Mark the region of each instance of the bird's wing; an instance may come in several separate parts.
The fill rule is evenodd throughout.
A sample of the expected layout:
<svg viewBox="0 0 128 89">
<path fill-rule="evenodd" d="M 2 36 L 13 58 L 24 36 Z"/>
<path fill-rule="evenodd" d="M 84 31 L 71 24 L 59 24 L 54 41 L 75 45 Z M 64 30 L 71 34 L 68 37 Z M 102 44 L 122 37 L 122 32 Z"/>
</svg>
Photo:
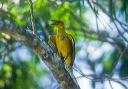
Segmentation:
<svg viewBox="0 0 128 89">
<path fill-rule="evenodd" d="M 69 35 L 68 33 L 68 38 L 71 40 L 72 44 L 72 58 L 71 65 L 72 67 L 74 62 L 75 56 L 75 42 L 72 36 L 73 35 Z"/>
<path fill-rule="evenodd" d="M 56 43 L 56 36 L 52 35 L 54 36 L 49 36 L 48 43 L 50 45 L 54 52 L 57 52 Z"/>
</svg>

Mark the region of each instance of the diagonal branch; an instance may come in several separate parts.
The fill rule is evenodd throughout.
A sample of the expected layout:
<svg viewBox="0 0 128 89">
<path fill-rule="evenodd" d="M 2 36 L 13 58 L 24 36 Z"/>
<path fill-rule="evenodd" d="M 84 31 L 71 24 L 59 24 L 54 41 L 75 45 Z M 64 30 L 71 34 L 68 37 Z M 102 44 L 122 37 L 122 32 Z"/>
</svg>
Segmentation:
<svg viewBox="0 0 128 89">
<path fill-rule="evenodd" d="M 123 56 L 127 49 L 127 46 L 126 46 L 123 51 L 119 58 L 115 64 L 115 65 L 110 76 L 109 75 L 110 79 L 113 75 L 115 71 L 117 65 Z"/>
<path fill-rule="evenodd" d="M 26 30 L 23 29 L 14 23 L 9 22 L 11 21 L 0 19 L 0 33 L 4 33 L 12 37 L 23 44 L 30 48 L 40 57 L 41 57 L 44 62 L 49 68 L 57 80 L 60 84 L 63 89 L 80 89 L 80 88 L 76 81 L 74 76 L 73 75 L 69 70 L 66 65 L 65 65 L 63 60 L 61 60 L 57 53 L 53 52 L 53 51 L 47 43 L 43 41 L 35 35 Z"/>
</svg>

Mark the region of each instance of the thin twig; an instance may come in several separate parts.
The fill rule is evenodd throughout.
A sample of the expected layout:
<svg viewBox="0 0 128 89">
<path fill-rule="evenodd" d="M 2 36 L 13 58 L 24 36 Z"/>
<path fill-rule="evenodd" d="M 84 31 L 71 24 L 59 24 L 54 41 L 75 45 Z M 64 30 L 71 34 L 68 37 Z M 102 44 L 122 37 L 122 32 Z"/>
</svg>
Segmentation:
<svg viewBox="0 0 128 89">
<path fill-rule="evenodd" d="M 124 76 L 126 77 L 121 77 L 120 80 L 124 80 L 128 79 L 128 76 Z"/>
<path fill-rule="evenodd" d="M 109 77 L 111 78 L 115 71 L 117 65 L 123 56 L 127 48 L 127 46 L 126 46 L 123 51 L 119 58 L 115 64 L 115 65 L 111 74 Z"/>
<path fill-rule="evenodd" d="M 34 16 L 33 11 L 33 5 L 32 0 L 29 0 L 30 5 L 30 9 L 31 21 L 33 33 L 34 34 L 36 35 L 37 34 L 35 26 Z"/>
<path fill-rule="evenodd" d="M 126 29 L 124 26 L 128 27 L 128 25 L 122 22 L 120 22 L 115 16 L 115 19 L 120 25 L 123 29 L 124 31 L 128 33 L 127 27 Z"/>
<path fill-rule="evenodd" d="M 103 23 L 100 19 L 98 15 L 98 11 L 96 11 L 95 7 L 94 9 L 89 0 L 87 1 L 90 7 L 100 22 L 105 29 L 106 29 L 105 25 Z"/>
<path fill-rule="evenodd" d="M 124 37 L 124 39 L 127 43 L 128 41 L 121 32 L 118 27 L 116 23 L 115 22 L 114 20 L 113 22 L 118 32 L 121 36 L 123 39 Z"/>
<path fill-rule="evenodd" d="M 109 79 L 109 84 L 111 88 L 112 89 L 114 89 L 112 85 L 110 80 Z"/>
<path fill-rule="evenodd" d="M 77 72 L 82 76 L 76 78 L 78 78 L 86 77 L 88 79 L 95 82 L 103 82 L 103 81 L 109 81 L 110 82 L 110 81 L 113 81 L 121 85 L 124 87 L 124 89 L 128 89 L 127 86 L 121 82 L 120 80 L 124 79 L 123 77 L 122 79 L 119 78 L 111 78 L 109 76 L 104 76 L 105 75 L 89 74 L 89 75 L 84 74 L 81 69 L 79 69 L 76 65 L 74 65 L 76 67 L 75 70 Z M 125 79 L 128 79 L 128 77 L 125 77 Z M 110 88 L 115 89 L 113 87 Z M 111 83 L 110 83 L 111 84 Z M 111 86 L 111 85 L 110 85 Z"/>
<path fill-rule="evenodd" d="M 100 18 L 104 20 L 104 22 L 108 25 L 111 30 L 113 30 L 113 29 L 110 25 L 105 19 L 106 18 L 102 17 L 102 14 L 101 16 L 98 12 L 96 13 L 100 16 L 99 20 Z"/>
<path fill-rule="evenodd" d="M 125 23 L 120 21 L 115 17 L 116 21 L 125 26 L 128 27 L 128 24 Z"/>
<path fill-rule="evenodd" d="M 97 12 L 97 13 L 93 13 L 95 14 L 96 22 L 97 33 L 98 31 L 99 33 L 98 21 L 98 16 L 97 15 L 98 12 L 97 6 L 94 5 L 94 11 Z"/>
<path fill-rule="evenodd" d="M 110 17 L 118 32 L 121 36 L 122 37 L 123 37 L 126 42 L 128 42 L 128 40 L 123 36 L 125 35 L 122 35 L 122 34 L 114 20 L 115 20 L 119 23 L 116 19 L 109 14 L 103 7 L 101 7 L 103 6 L 98 3 L 93 1 L 91 2 L 93 3 L 99 7 L 108 17 Z M 88 1 L 89 3 L 89 0 Z"/>
</svg>

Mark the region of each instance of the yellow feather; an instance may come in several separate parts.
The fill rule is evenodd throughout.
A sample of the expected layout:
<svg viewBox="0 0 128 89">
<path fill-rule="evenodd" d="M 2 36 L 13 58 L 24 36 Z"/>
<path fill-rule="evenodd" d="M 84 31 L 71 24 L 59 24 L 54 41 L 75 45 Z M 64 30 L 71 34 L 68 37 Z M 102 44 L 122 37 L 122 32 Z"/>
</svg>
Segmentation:
<svg viewBox="0 0 128 89">
<path fill-rule="evenodd" d="M 69 68 L 72 68 L 74 62 L 75 56 L 75 44 L 74 40 L 72 36 L 66 33 L 64 25 L 64 22 L 62 21 L 55 21 L 54 19 L 54 25 L 56 26 L 57 30 L 57 34 L 54 36 L 50 36 L 49 40 L 48 44 L 49 43 L 50 46 L 51 44 L 53 48 L 54 46 L 55 50 L 56 48 L 58 52 L 62 59 L 64 59 L 66 63 Z"/>
</svg>

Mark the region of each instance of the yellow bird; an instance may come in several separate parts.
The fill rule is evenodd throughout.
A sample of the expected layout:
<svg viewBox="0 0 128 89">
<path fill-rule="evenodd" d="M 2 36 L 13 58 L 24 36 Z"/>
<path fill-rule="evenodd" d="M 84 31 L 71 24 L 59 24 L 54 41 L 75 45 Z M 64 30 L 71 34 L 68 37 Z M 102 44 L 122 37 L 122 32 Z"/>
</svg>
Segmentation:
<svg viewBox="0 0 128 89">
<path fill-rule="evenodd" d="M 75 44 L 74 40 L 72 36 L 66 33 L 65 29 L 64 22 L 59 20 L 51 20 L 53 21 L 52 25 L 55 25 L 57 29 L 57 34 L 53 36 L 50 36 L 48 42 L 48 43 L 53 49 L 53 50 L 58 52 L 62 59 L 64 59 L 67 65 L 71 70 L 74 62 L 75 56 Z"/>
</svg>

